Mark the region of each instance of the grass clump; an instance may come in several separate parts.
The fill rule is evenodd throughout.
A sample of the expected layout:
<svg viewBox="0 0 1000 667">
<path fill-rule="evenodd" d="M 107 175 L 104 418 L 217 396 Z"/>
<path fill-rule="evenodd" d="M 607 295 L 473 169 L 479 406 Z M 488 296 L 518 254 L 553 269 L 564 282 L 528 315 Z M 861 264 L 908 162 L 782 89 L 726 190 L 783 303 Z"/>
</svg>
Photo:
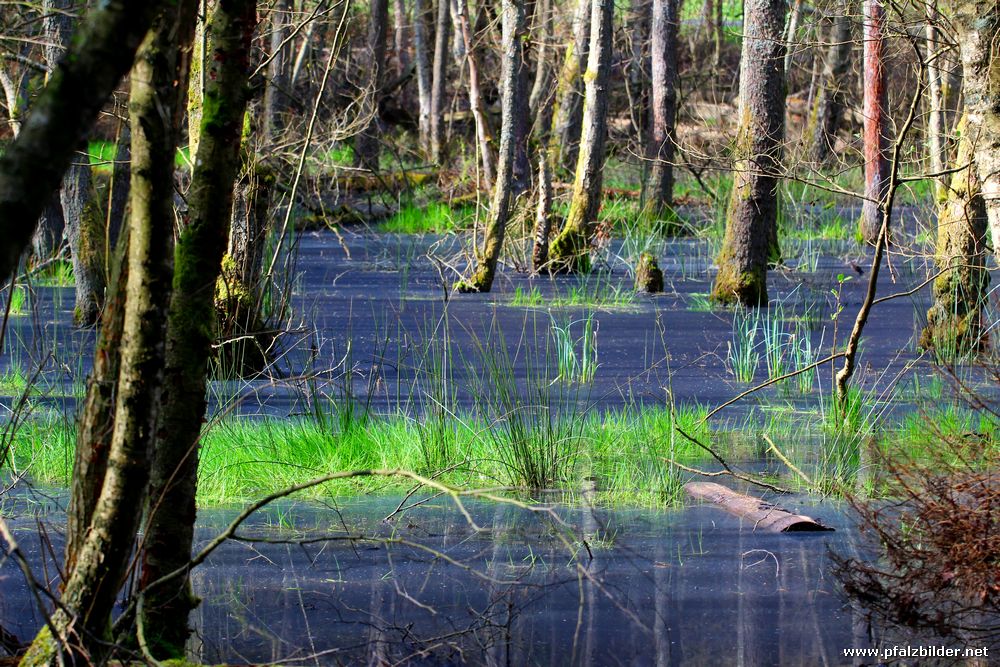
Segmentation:
<svg viewBox="0 0 1000 667">
<path fill-rule="evenodd" d="M 412 205 L 405 205 L 394 215 L 379 225 L 378 230 L 385 233 L 414 234 L 431 233 L 442 234 L 450 233 L 470 227 L 476 218 L 476 208 L 472 206 L 462 206 L 454 208 L 445 203 L 435 202 L 423 207 Z"/>
</svg>

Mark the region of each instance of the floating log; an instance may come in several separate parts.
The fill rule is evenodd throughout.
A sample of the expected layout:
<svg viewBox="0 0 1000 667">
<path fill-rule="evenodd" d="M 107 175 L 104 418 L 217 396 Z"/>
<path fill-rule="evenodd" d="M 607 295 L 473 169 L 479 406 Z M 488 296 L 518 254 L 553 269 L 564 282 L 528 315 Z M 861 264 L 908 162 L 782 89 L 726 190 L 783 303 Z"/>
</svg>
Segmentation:
<svg viewBox="0 0 1000 667">
<path fill-rule="evenodd" d="M 711 503 L 730 513 L 752 522 L 755 530 L 761 529 L 771 532 L 789 532 L 832 531 L 833 529 L 808 516 L 796 514 L 754 497 L 738 493 L 719 484 L 706 482 L 688 482 L 683 488 L 692 497 Z"/>
</svg>

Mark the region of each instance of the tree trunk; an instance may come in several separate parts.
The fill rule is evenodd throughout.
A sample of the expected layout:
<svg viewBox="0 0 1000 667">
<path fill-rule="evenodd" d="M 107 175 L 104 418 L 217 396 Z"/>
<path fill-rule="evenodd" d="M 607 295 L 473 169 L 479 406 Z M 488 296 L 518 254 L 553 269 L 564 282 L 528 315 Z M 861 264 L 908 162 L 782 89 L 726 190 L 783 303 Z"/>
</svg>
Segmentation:
<svg viewBox="0 0 1000 667">
<path fill-rule="evenodd" d="M 31 250 L 34 261 L 38 263 L 54 258 L 61 247 L 65 231 L 65 224 L 60 197 L 57 192 L 45 207 L 31 240 Z"/>
<path fill-rule="evenodd" d="M 886 196 L 890 169 L 888 157 L 889 139 L 888 98 L 885 68 L 885 10 L 882 0 L 864 0 L 864 95 L 863 103 L 864 129 L 865 195 L 859 227 L 860 236 L 866 243 L 873 244 L 877 240 L 882 223 L 881 206 Z"/>
<path fill-rule="evenodd" d="M 394 46 L 396 58 L 396 77 L 403 77 L 409 65 L 409 57 L 406 30 L 407 32 L 407 9 L 405 0 L 394 0 Z"/>
<path fill-rule="evenodd" d="M 112 173 L 108 203 L 106 242 L 106 257 L 113 258 L 114 251 L 118 244 L 118 239 L 125 222 L 130 187 L 131 169 L 131 129 L 128 121 L 122 121 L 117 142 L 115 162 Z M 106 275 L 111 276 L 112 266 L 105 266 Z"/>
<path fill-rule="evenodd" d="M 591 28 L 591 0 L 577 0 L 573 21 L 573 41 L 567 46 L 564 60 L 557 84 L 556 97 L 557 104 L 550 139 L 554 162 L 553 166 L 571 172 L 576 166 L 583 113 L 583 82 L 581 74 L 588 62 L 588 52 Z"/>
<path fill-rule="evenodd" d="M 127 286 L 113 429 L 104 482 L 62 596 L 60 609 L 53 614 L 52 624 L 60 635 L 58 648 L 47 627 L 40 632 L 24 659 L 26 664 L 49 662 L 61 647 L 68 647 L 71 662 L 102 662 L 109 646 L 111 614 L 131 556 L 146 494 L 156 413 L 162 387 L 166 314 L 170 291 L 173 226 L 173 173 L 183 96 L 186 86 L 186 59 L 180 56 L 185 44 L 189 44 L 194 27 L 195 3 L 191 0 L 174 11 L 162 13 L 143 45 L 132 73 L 131 114 L 133 121 L 133 158 Z"/>
<path fill-rule="evenodd" d="M 1000 84 L 1000 58 L 997 54 L 996 36 L 1000 33 L 1000 6 L 994 0 L 963 0 L 955 4 L 955 22 L 958 27 L 963 66 L 963 89 L 967 119 L 967 127 L 974 145 L 974 156 L 980 179 L 980 185 L 987 212 L 994 252 L 1000 247 Z"/>
<path fill-rule="evenodd" d="M 417 81 L 419 112 L 418 129 L 420 146 L 425 154 L 431 155 L 430 129 L 432 112 L 432 78 L 431 67 L 428 55 L 427 16 L 427 9 L 426 0 L 414 0 L 413 33 L 413 39 L 415 67 Z"/>
<path fill-rule="evenodd" d="M 0 276 L 9 276 L 17 266 L 21 254 L 31 241 L 40 215 L 56 190 L 76 150 L 106 101 L 132 63 L 134 55 L 161 2 L 128 2 L 124 0 L 108 0 L 98 4 L 87 16 L 69 50 L 27 115 L 17 138 L 8 145 L 0 158 L 0 238 L 5 239 L 0 249 Z"/>
<path fill-rule="evenodd" d="M 667 216 L 667 222 L 672 223 L 673 191 L 674 183 L 673 164 L 676 140 L 678 52 L 679 0 L 653 0 L 652 11 L 651 44 L 652 70 L 652 93 L 651 124 L 647 149 L 647 159 L 651 162 L 646 194 L 646 206 L 648 214 L 656 217 Z"/>
<path fill-rule="evenodd" d="M 627 87 L 632 125 L 637 137 L 639 147 L 647 147 L 649 140 L 646 135 L 649 112 L 649 89 L 650 69 L 648 45 L 650 39 L 651 19 L 651 0 L 631 0 L 629 33 L 631 51 L 627 72 Z"/>
<path fill-rule="evenodd" d="M 485 187 L 490 188 L 494 180 L 494 166 L 495 162 L 492 132 L 490 126 L 485 103 L 482 97 L 477 58 L 472 39 L 472 31 L 468 13 L 467 0 L 457 0 L 458 13 L 457 20 L 462 36 L 469 74 L 468 89 L 470 108 L 475 120 L 477 138 Z"/>
<path fill-rule="evenodd" d="M 515 96 L 516 102 L 514 124 L 514 160 L 512 169 L 513 193 L 515 199 L 529 188 L 531 177 L 531 167 L 528 155 L 528 141 L 531 125 L 529 102 L 529 84 L 532 78 L 530 64 L 533 41 L 527 27 L 529 20 L 534 21 L 536 12 L 542 9 L 537 0 L 523 0 L 522 10 L 525 15 L 525 26 L 522 31 L 521 64 L 517 71 L 517 88 Z"/>
<path fill-rule="evenodd" d="M 560 233 L 550 246 L 550 263 L 556 271 L 590 271 L 589 246 L 594 233 L 602 197 L 602 183 L 605 143 L 607 131 L 606 119 L 608 102 L 607 90 L 612 54 L 613 0 L 592 0 L 591 33 L 587 71 L 583 78 L 586 82 L 583 123 L 577 166 L 569 212 Z"/>
<path fill-rule="evenodd" d="M 543 107 L 552 107 L 548 103 L 551 84 L 551 67 L 549 61 L 549 43 L 552 38 L 552 26 L 553 20 L 551 4 L 552 0 L 537 0 L 534 14 L 533 31 L 537 45 L 535 49 L 535 75 L 528 100 L 528 110 L 529 118 L 536 119 L 536 136 L 542 136 L 547 135 L 551 121 L 547 124 L 543 123 L 539 116 L 542 112 Z"/>
<path fill-rule="evenodd" d="M 744 31 L 740 75 L 739 125 L 734 152 L 733 186 L 722 249 L 716 263 L 719 267 L 711 297 L 721 303 L 738 302 L 746 306 L 766 305 L 768 299 L 766 281 L 768 263 L 776 260 L 779 254 L 777 237 L 778 185 L 784 141 L 785 88 L 783 29 L 787 7 L 785 0 L 748 0 L 745 5 Z"/>
<path fill-rule="evenodd" d="M 283 115 L 288 107 L 289 87 L 288 81 L 290 45 L 285 43 L 290 35 L 293 6 L 292 0 L 276 0 L 270 12 L 270 61 L 267 67 L 267 77 L 264 93 L 264 136 L 266 144 L 273 144 L 284 127 Z"/>
<path fill-rule="evenodd" d="M 532 270 L 538 274 L 548 265 L 549 237 L 551 232 L 552 222 L 551 210 L 553 197 L 551 173 L 551 168 L 547 156 L 543 153 L 539 159 L 538 182 L 538 199 L 536 213 L 532 259 Z"/>
<path fill-rule="evenodd" d="M 197 603 L 186 574 L 157 587 L 146 589 L 146 585 L 186 566 L 191 555 L 195 515 L 199 436 L 206 406 L 206 375 L 215 335 L 215 290 L 227 241 L 233 200 L 233 185 L 239 164 L 239 149 L 248 96 L 250 41 L 256 21 L 255 0 L 220 0 L 209 25 L 212 47 L 200 143 L 190 190 L 188 219 L 178 235 L 172 296 L 169 307 L 164 384 L 171 389 L 163 398 L 156 430 L 156 453 L 150 479 L 150 498 L 140 580 L 144 598 L 142 623 L 154 657 L 161 659 L 182 658 L 189 631 L 188 616 Z"/>
<path fill-rule="evenodd" d="M 63 178 L 60 195 L 65 232 L 69 242 L 75 281 L 74 323 L 84 326 L 93 324 L 99 316 L 105 288 L 104 225 L 92 185 L 87 142 L 83 141 L 79 147 L 80 152 L 71 163 Z M 45 53 L 50 71 L 54 70 L 70 42 L 73 30 L 73 16 L 84 5 L 78 0 L 45 0 L 43 8 L 46 42 Z"/>
<path fill-rule="evenodd" d="M 367 48 L 370 59 L 369 80 L 367 88 L 363 93 L 367 103 L 362 107 L 369 116 L 361 133 L 356 136 L 354 148 L 356 165 L 373 171 L 378 171 L 379 163 L 381 124 L 380 115 L 382 104 L 381 97 L 386 66 L 388 10 L 388 0 L 370 0 L 370 11 Z"/>
<path fill-rule="evenodd" d="M 67 512 L 67 527 L 64 572 L 72 572 L 104 483 L 114 424 L 114 412 L 120 363 L 120 349 L 122 341 L 128 268 L 126 253 L 128 246 L 127 232 L 115 253 L 116 261 L 110 284 L 111 290 L 108 296 L 95 349 L 93 365 L 88 381 L 86 394 L 78 422 L 73 473 L 71 480 L 70 500 Z"/>
<path fill-rule="evenodd" d="M 433 62 L 431 97 L 430 104 L 430 128 L 431 158 L 438 166 L 442 166 L 444 155 L 444 125 L 445 99 L 448 53 L 449 30 L 451 25 L 450 19 L 449 0 L 437 0 L 438 4 Z"/>
<path fill-rule="evenodd" d="M 930 108 L 926 132 L 927 138 L 930 172 L 940 174 L 947 169 L 951 147 L 951 136 L 960 85 L 958 54 L 951 46 L 941 27 L 945 20 L 933 2 L 926 7 L 925 35 L 927 42 L 927 82 Z M 935 199 L 940 204 L 945 202 L 948 197 L 949 175 L 942 175 L 935 178 Z"/>
<path fill-rule="evenodd" d="M 927 323 L 920 336 L 921 347 L 954 354 L 980 349 L 984 342 L 981 317 L 982 306 L 985 302 L 990 277 L 986 266 L 987 222 L 986 206 L 981 195 L 977 171 L 968 166 L 972 160 L 972 144 L 963 120 L 959 127 L 960 142 L 955 165 L 961 169 L 953 174 L 947 197 L 938 210 L 938 235 L 935 261 L 938 269 L 943 272 L 935 279 L 933 289 L 934 301 L 927 313 Z"/>
<path fill-rule="evenodd" d="M 503 56 L 501 78 L 502 122 L 497 172 L 490 212 L 490 217 L 485 234 L 483 250 L 473 274 L 467 281 L 460 282 L 456 287 L 461 292 L 490 292 L 510 215 L 514 190 L 514 178 L 515 146 L 519 109 L 524 91 L 520 81 L 523 61 L 523 45 L 526 32 L 524 0 L 503 0 Z"/>
<path fill-rule="evenodd" d="M 826 59 L 812 110 L 810 127 L 812 160 L 821 165 L 829 161 L 833 154 L 837 133 L 842 122 L 847 98 L 848 73 L 850 66 L 850 56 L 853 45 L 851 38 L 851 18 L 848 14 L 848 5 L 846 2 L 841 5 L 830 31 L 831 36 L 827 51 Z"/>
</svg>

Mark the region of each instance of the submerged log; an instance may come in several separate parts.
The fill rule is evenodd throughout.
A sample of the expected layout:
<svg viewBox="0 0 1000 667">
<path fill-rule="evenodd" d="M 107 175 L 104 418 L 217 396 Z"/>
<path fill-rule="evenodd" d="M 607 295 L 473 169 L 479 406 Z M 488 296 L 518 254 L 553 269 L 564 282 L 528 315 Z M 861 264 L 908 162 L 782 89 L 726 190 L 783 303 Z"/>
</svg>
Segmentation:
<svg viewBox="0 0 1000 667">
<path fill-rule="evenodd" d="M 754 523 L 754 530 L 760 529 L 772 532 L 832 531 L 833 529 L 807 516 L 796 514 L 754 497 L 738 493 L 719 484 L 706 482 L 688 482 L 683 488 L 692 497 L 714 504 L 726 511 Z"/>
</svg>

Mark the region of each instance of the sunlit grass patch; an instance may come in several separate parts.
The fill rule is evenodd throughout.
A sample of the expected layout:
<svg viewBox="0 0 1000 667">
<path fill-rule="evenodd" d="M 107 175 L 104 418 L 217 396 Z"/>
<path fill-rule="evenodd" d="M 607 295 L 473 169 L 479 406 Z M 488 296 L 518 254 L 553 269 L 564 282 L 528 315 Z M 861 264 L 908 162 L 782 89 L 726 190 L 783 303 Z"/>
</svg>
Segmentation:
<svg viewBox="0 0 1000 667">
<path fill-rule="evenodd" d="M 449 233 L 470 227 L 476 218 L 477 211 L 475 206 L 467 205 L 452 207 L 445 203 L 435 202 L 423 207 L 412 205 L 405 205 L 398 212 L 378 226 L 379 231 L 390 233 L 410 234 L 431 233 Z"/>
</svg>

